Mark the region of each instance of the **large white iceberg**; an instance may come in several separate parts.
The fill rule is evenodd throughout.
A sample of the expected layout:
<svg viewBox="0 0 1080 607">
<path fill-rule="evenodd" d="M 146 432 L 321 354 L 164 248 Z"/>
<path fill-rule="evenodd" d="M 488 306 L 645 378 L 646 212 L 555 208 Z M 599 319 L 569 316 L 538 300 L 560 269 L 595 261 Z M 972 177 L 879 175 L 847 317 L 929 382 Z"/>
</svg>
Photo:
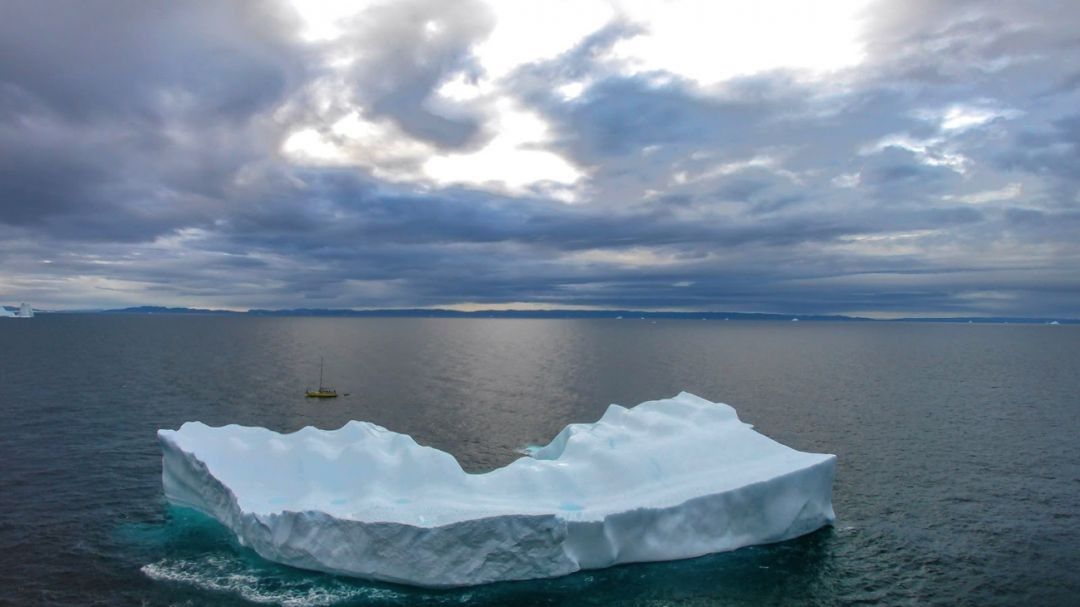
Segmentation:
<svg viewBox="0 0 1080 607">
<path fill-rule="evenodd" d="M 197 509 L 219 520 L 265 559 L 301 568 L 426 587 L 449 587 L 554 576 L 625 563 L 680 559 L 797 537 L 834 521 L 831 496 L 836 456 L 799 452 L 763 436 L 738 419 L 735 409 L 684 392 L 673 398 L 646 402 L 629 409 L 612 404 L 597 423 L 568 425 L 548 445 L 504 467 L 481 474 L 465 473 L 453 456 L 373 424 L 353 421 L 332 432 L 308 427 L 291 434 L 234 425 L 216 428 L 197 422 L 187 422 L 178 430 L 160 430 L 165 495 L 172 503 Z"/>
</svg>

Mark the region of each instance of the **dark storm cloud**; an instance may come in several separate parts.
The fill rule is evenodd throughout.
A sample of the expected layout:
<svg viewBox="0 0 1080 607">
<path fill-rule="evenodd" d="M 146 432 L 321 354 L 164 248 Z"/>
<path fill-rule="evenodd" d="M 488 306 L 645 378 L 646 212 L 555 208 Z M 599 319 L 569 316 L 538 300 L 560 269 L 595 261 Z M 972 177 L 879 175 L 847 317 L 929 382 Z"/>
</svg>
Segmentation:
<svg viewBox="0 0 1080 607">
<path fill-rule="evenodd" d="M 866 12 L 868 27 L 864 35 L 868 51 L 875 60 L 873 66 L 879 75 L 893 79 L 908 78 L 931 81 L 946 86 L 956 86 L 955 78 L 997 80 L 999 85 L 1009 86 L 1025 80 L 1022 74 L 1009 73 L 1010 79 L 999 78 L 1011 67 L 1024 62 L 1039 72 L 1050 67 L 1060 79 L 1062 67 L 1075 69 L 1075 58 L 1063 53 L 1073 53 L 1080 41 L 1076 33 L 1077 11 L 1075 3 L 1068 0 L 1041 0 L 1037 2 L 1007 1 L 989 4 L 975 0 L 960 0 L 952 2 L 936 2 L 932 0 L 916 0 L 908 2 L 874 2 Z M 1052 56 L 1058 60 L 1057 65 L 1031 64 L 1030 59 L 1046 59 Z M 1025 90 L 1028 95 L 1041 91 Z"/>
<path fill-rule="evenodd" d="M 1041 129 L 1022 132 L 1016 135 L 1016 145 L 1002 151 L 997 160 L 1004 169 L 1019 170 L 1044 176 L 1051 180 L 1051 190 L 1046 193 L 1045 206 L 1061 209 L 1076 209 L 1080 204 L 1080 172 L 1076 171 L 1080 163 L 1080 114 L 1071 114 L 1054 120 Z"/>
<path fill-rule="evenodd" d="M 232 118 L 241 120 L 278 99 L 287 85 L 286 66 L 298 67 L 301 61 L 300 50 L 287 43 L 296 27 L 290 15 L 273 4 L 257 2 L 202 3 L 148 2 L 103 2 L 90 5 L 84 2 L 60 0 L 46 3 L 6 2 L 0 28 L 0 79 L 8 93 L 20 94 L 71 121 L 121 117 L 131 120 L 163 120 L 178 108 L 214 120 Z"/>
<path fill-rule="evenodd" d="M 14 225 L 47 226 L 53 236 L 139 241 L 208 219 L 206 208 L 222 197 L 241 165 L 265 154 L 266 135 L 253 128 L 253 120 L 284 98 L 292 81 L 303 79 L 303 50 L 292 41 L 294 26 L 288 13 L 266 3 L 17 3 L 6 3 L 0 30 L 0 219 Z"/>
<path fill-rule="evenodd" d="M 479 135 L 480 124 L 470 110 L 458 109 L 456 117 L 432 111 L 427 100 L 447 74 L 460 70 L 473 74 L 478 69 L 469 59 L 470 47 L 487 36 L 495 22 L 488 7 L 475 1 L 445 2 L 438 0 L 406 0 L 374 6 L 360 13 L 351 28 L 348 43 L 361 57 L 349 75 L 357 100 L 375 116 L 389 116 L 407 133 L 441 147 L 459 147 L 469 144 Z"/>
<path fill-rule="evenodd" d="M 747 84 L 748 94 L 717 100 L 693 90 L 690 84 L 677 80 L 659 85 L 655 82 L 656 73 L 630 77 L 608 75 L 594 84 L 578 99 L 567 102 L 561 100 L 551 85 L 553 75 L 572 74 L 563 81 L 572 81 L 585 67 L 579 62 L 591 60 L 591 55 L 573 52 L 551 65 L 527 66 L 516 77 L 516 83 L 536 108 L 544 111 L 560 130 L 561 143 L 575 160 L 587 165 L 598 164 L 639 152 L 647 146 L 677 145 L 683 148 L 711 144 L 722 139 L 729 148 L 745 148 L 748 136 L 797 93 L 788 88 L 785 78 L 756 80 Z M 613 37 L 604 40 L 611 44 L 618 39 Z"/>
<path fill-rule="evenodd" d="M 648 216 L 613 217 L 597 209 L 565 206 L 551 201 L 509 199 L 466 192 L 443 192 L 437 197 L 406 195 L 388 196 L 347 172 L 315 172 L 304 187 L 278 196 L 300 196 L 314 187 L 330 205 L 310 204 L 307 213 L 294 213 L 290 224 L 277 211 L 302 205 L 277 199 L 271 209 L 253 204 L 244 218 L 237 217 L 201 246 L 216 251 L 266 256 L 273 261 L 264 268 L 281 295 L 304 293 L 304 298 L 334 299 L 348 296 L 347 280 L 408 286 L 407 292 L 379 295 L 382 305 L 409 305 L 416 296 L 432 304 L 527 300 L 598 305 L 714 305 L 718 300 L 779 309 L 774 301 L 780 282 L 811 274 L 829 275 L 833 268 L 798 266 L 786 273 L 776 270 L 776 259 L 793 245 L 833 242 L 847 234 L 879 231 L 879 222 L 892 229 L 923 225 L 926 217 L 897 209 L 884 218 L 858 213 L 845 219 L 813 217 L 691 225 L 661 208 Z M 573 258 L 582 251 L 626 249 L 644 245 L 663 248 L 679 261 L 679 267 L 614 269 L 605 263 Z M 980 213 L 969 209 L 938 210 L 930 220 L 939 227 L 977 221 Z M 756 254 L 736 266 L 715 263 L 709 256 L 713 250 L 736 246 Z M 695 282 L 691 287 L 672 287 L 679 281 Z M 909 260 L 902 265 L 909 271 L 914 269 Z"/>
<path fill-rule="evenodd" d="M 867 58 L 831 79 L 809 79 L 779 69 L 708 86 L 664 72 L 628 73 L 610 62 L 612 46 L 649 26 L 615 21 L 560 56 L 520 67 L 497 84 L 549 123 L 553 149 L 587 173 L 586 199 L 570 205 L 546 197 L 386 181 L 371 166 L 323 168 L 293 165 L 279 153 L 283 140 L 303 126 L 332 136 L 331 122 L 351 113 L 389 122 L 414 139 L 444 151 L 475 150 L 493 137 L 492 98 L 456 103 L 433 94 L 450 78 L 483 78 L 471 50 L 491 32 L 495 20 L 481 4 L 410 1 L 374 5 L 355 16 L 333 43 L 304 43 L 292 10 L 274 3 L 7 3 L 0 27 L 0 295 L 61 307 L 150 303 L 247 307 L 452 305 L 464 302 L 816 312 L 1079 314 L 1079 154 L 1077 10 L 1067 3 L 1048 3 L 1033 11 L 1020 4 L 879 3 L 867 10 Z M 338 55 L 356 59 L 346 70 L 332 73 L 325 63 Z M 559 85 L 587 82 L 579 97 L 564 97 Z"/>
</svg>

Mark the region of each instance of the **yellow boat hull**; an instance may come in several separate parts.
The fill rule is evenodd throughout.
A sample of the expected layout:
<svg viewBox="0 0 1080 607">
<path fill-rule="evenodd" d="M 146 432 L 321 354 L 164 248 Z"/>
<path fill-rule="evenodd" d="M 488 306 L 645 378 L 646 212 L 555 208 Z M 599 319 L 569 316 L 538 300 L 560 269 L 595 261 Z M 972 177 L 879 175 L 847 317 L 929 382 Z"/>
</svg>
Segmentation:
<svg viewBox="0 0 1080 607">
<path fill-rule="evenodd" d="M 307 391 L 306 394 L 307 397 L 316 398 L 331 398 L 339 396 L 336 391 L 317 390 L 315 391 Z"/>
</svg>

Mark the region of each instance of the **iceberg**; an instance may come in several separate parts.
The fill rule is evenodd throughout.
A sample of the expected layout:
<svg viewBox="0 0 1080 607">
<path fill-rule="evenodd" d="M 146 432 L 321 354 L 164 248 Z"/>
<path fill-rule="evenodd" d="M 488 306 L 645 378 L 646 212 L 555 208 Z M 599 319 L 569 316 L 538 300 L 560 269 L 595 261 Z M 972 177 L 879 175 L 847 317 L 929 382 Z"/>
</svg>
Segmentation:
<svg viewBox="0 0 1080 607">
<path fill-rule="evenodd" d="M 262 428 L 236 426 L 213 427 L 189 421 L 178 430 L 159 429 L 165 496 L 174 505 L 193 508 L 217 519 L 263 558 L 295 567 L 388 582 L 437 588 L 557 576 L 626 563 L 681 559 L 798 537 L 833 522 L 832 491 L 836 456 L 800 452 L 772 440 L 740 421 L 734 408 L 683 392 L 672 398 L 645 402 L 630 408 L 612 404 L 597 423 L 567 425 L 550 443 L 500 469 L 478 474 L 466 473 L 453 456 L 371 423 L 352 421 L 332 432 L 309 427 L 286 435 Z"/>
</svg>

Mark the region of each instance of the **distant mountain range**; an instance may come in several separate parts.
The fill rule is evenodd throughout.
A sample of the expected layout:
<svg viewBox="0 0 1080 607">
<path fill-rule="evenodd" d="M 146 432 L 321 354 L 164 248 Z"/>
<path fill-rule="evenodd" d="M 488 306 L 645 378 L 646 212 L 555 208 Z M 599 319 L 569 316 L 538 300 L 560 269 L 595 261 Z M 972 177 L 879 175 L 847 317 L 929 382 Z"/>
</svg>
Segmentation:
<svg viewBox="0 0 1080 607">
<path fill-rule="evenodd" d="M 842 315 L 799 315 L 764 313 L 647 311 L 625 310 L 510 310 L 464 311 L 441 309 L 379 309 L 363 310 L 303 308 L 273 310 L 261 309 L 238 311 L 177 307 L 140 306 L 116 309 L 79 311 L 93 314 L 229 316 L 284 317 L 347 317 L 370 318 L 524 318 L 547 319 L 571 318 L 614 319 L 718 320 L 785 321 L 880 322 L 985 323 L 1045 324 L 1055 322 L 1062 324 L 1080 324 L 1080 319 L 1000 317 L 906 318 L 882 320 Z"/>
</svg>

